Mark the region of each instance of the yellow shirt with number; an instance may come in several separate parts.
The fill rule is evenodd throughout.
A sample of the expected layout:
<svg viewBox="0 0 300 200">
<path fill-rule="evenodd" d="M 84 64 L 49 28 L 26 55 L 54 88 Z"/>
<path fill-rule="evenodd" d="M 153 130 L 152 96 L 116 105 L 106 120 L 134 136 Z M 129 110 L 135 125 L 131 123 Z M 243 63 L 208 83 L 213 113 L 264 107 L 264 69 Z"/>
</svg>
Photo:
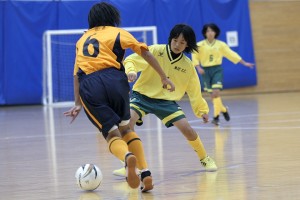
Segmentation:
<svg viewBox="0 0 300 200">
<path fill-rule="evenodd" d="M 133 90 L 138 92 L 148 97 L 156 99 L 161 99 L 165 100 L 176 101 L 181 100 L 185 93 L 188 95 L 193 111 L 197 117 L 201 118 L 203 114 L 208 114 L 209 110 L 207 103 L 202 96 L 200 82 L 195 67 L 193 67 L 191 60 L 187 56 L 182 53 L 175 59 L 172 58 L 170 49 L 169 45 L 153 45 L 149 46 L 149 50 L 154 56 L 158 61 L 163 70 L 167 76 L 175 85 L 175 92 L 170 92 L 162 87 L 161 79 L 157 72 L 140 56 L 136 54 L 129 55 L 124 61 L 125 71 L 127 73 L 131 71 L 137 72 L 141 72 L 138 78 L 133 87 Z"/>
<path fill-rule="evenodd" d="M 241 62 L 241 57 L 235 52 L 232 50 L 230 48 L 225 42 L 219 40 L 215 40 L 211 43 L 208 42 L 208 40 L 203 40 L 197 43 L 198 47 L 198 52 L 193 52 L 192 55 L 192 61 L 194 66 L 196 66 L 200 64 L 202 67 L 209 67 L 219 65 L 221 65 L 223 57 L 227 58 L 229 60 L 235 64 L 237 64 L 240 60 Z"/>
</svg>

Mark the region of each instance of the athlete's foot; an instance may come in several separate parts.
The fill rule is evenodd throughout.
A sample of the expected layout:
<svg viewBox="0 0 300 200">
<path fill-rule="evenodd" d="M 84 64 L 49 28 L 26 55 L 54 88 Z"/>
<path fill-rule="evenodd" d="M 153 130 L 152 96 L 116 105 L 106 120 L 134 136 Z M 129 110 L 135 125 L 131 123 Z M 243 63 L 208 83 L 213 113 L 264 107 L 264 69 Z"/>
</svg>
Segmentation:
<svg viewBox="0 0 300 200">
<path fill-rule="evenodd" d="M 126 179 L 128 183 L 129 186 L 134 189 L 139 187 L 140 184 L 140 180 L 137 174 L 136 173 L 136 164 L 137 160 L 135 156 L 131 153 L 128 153 L 125 157 L 125 168 L 127 172 L 127 176 Z"/>
<path fill-rule="evenodd" d="M 216 125 L 217 127 L 219 124 L 219 115 L 215 117 L 214 117 L 211 123 Z"/>
<path fill-rule="evenodd" d="M 206 171 L 211 172 L 217 171 L 218 168 L 214 160 L 208 156 L 207 156 L 201 160 L 200 161 L 203 167 L 204 167 Z"/>
<path fill-rule="evenodd" d="M 226 108 L 226 112 L 222 112 L 223 115 L 226 121 L 230 121 L 230 119 L 229 110 L 227 106 Z"/>
<path fill-rule="evenodd" d="M 142 192 L 146 192 L 153 189 L 154 185 L 153 187 L 151 172 L 148 170 L 144 170 L 146 171 L 142 171 L 140 175 L 141 179 L 141 190 Z"/>
<path fill-rule="evenodd" d="M 126 177 L 126 171 L 125 167 L 122 167 L 122 168 L 114 170 L 113 173 L 113 175 L 117 176 Z"/>
</svg>

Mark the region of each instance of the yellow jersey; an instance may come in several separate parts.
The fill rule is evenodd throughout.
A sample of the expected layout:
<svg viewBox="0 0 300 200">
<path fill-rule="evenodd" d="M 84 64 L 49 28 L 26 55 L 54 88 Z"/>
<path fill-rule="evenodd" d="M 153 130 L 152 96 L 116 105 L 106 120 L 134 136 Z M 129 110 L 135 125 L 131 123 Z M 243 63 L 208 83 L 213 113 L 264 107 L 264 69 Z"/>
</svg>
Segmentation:
<svg viewBox="0 0 300 200">
<path fill-rule="evenodd" d="M 230 48 L 225 42 L 219 40 L 215 40 L 211 43 L 210 44 L 208 40 L 203 40 L 197 43 L 198 47 L 198 52 L 193 52 L 192 55 L 192 61 L 194 66 L 196 66 L 200 64 L 202 67 L 209 67 L 219 65 L 221 65 L 223 57 L 227 58 L 229 60 L 235 64 L 237 64 L 240 60 L 241 62 L 241 57 L 235 52 L 232 50 Z"/>
<path fill-rule="evenodd" d="M 133 86 L 133 90 L 138 92 L 150 98 L 167 100 L 174 101 L 179 101 L 187 92 L 193 111 L 196 116 L 200 118 L 204 114 L 208 114 L 209 110 L 206 100 L 202 97 L 200 81 L 195 68 L 192 64 L 191 60 L 185 55 L 182 52 L 179 57 L 173 59 L 171 55 L 171 51 L 169 45 L 153 45 L 149 46 L 149 50 L 154 56 L 158 61 L 163 70 L 169 79 L 174 83 L 176 88 L 174 92 L 170 92 L 162 87 L 161 79 L 157 72 L 140 56 L 136 54 L 133 54 L 124 59 L 125 71 L 127 73 L 133 71 L 137 73 L 141 72 L 138 79 Z"/>
<path fill-rule="evenodd" d="M 148 50 L 148 48 L 146 44 L 138 42 L 130 33 L 123 29 L 116 27 L 108 26 L 103 27 L 97 27 L 90 29 L 83 34 L 81 38 L 77 41 L 76 46 L 76 56 L 74 68 L 74 74 L 75 76 L 80 67 L 80 69 L 87 74 L 88 74 L 107 68 L 114 67 L 118 69 L 122 69 L 122 64 L 125 52 L 125 49 L 130 48 L 135 52 L 140 55 L 142 48 Z"/>
</svg>

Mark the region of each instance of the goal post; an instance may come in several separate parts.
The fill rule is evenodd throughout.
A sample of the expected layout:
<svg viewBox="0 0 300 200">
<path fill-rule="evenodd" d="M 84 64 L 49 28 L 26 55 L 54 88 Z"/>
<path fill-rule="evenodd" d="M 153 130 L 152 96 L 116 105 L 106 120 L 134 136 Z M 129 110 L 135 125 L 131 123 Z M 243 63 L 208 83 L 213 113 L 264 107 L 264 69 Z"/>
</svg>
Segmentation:
<svg viewBox="0 0 300 200">
<path fill-rule="evenodd" d="M 42 101 L 43 105 L 61 106 L 70 105 L 74 103 L 73 73 L 75 57 L 76 42 L 82 35 L 87 29 L 71 29 L 69 30 L 48 30 L 44 32 L 43 37 L 43 97 Z M 131 33 L 139 41 L 143 42 L 148 45 L 157 44 L 157 26 L 143 26 L 139 27 L 121 27 Z M 132 52 L 131 50 L 127 51 L 125 56 Z"/>
</svg>

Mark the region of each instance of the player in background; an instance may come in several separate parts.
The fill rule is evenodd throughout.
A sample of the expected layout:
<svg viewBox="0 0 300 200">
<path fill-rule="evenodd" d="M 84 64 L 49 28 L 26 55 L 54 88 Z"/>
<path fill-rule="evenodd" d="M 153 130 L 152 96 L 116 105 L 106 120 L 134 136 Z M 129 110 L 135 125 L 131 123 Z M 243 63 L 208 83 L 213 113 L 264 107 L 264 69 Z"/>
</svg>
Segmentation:
<svg viewBox="0 0 300 200">
<path fill-rule="evenodd" d="M 130 102 L 131 115 L 130 126 L 133 130 L 136 124 L 141 125 L 143 122 L 142 117 L 150 113 L 154 114 L 164 123 L 166 127 L 176 126 L 186 139 L 189 144 L 196 153 L 203 167 L 208 171 L 216 171 L 217 167 L 213 159 L 208 156 L 200 138 L 196 132 L 191 126 L 187 120 L 184 113 L 176 101 L 180 101 L 186 92 L 189 97 L 190 103 L 194 113 L 198 118 L 202 118 L 205 123 L 208 122 L 208 115 L 209 109 L 207 103 L 201 94 L 201 88 L 199 79 L 196 70 L 191 61 L 183 52 L 189 53 L 197 49 L 196 38 L 194 31 L 190 26 L 183 24 L 176 24 L 170 32 L 168 44 L 153 45 L 149 47 L 150 51 L 158 61 L 166 74 L 176 86 L 176 91 L 170 93 L 165 91 L 159 83 L 159 77 L 147 62 L 146 62 L 137 54 L 133 54 L 125 58 L 124 62 L 127 75 L 131 82 L 137 78 L 137 73 L 141 72 L 138 79 L 133 86 L 133 91 Z M 116 175 L 124 176 L 125 172 L 124 167 L 113 172 Z"/>
<path fill-rule="evenodd" d="M 78 115 L 82 107 L 83 107 L 88 118 L 102 133 L 108 144 L 109 151 L 119 159 L 125 161 L 127 172 L 127 182 L 131 188 L 137 188 L 142 183 L 141 191 L 151 190 L 153 187 L 151 174 L 149 170 L 145 159 L 143 146 L 138 135 L 129 127 L 130 114 L 129 99 L 130 88 L 128 82 L 122 62 L 124 57 L 125 49 L 130 48 L 148 62 L 157 77 L 158 84 L 162 88 L 169 88 L 168 93 L 175 90 L 174 84 L 169 80 L 157 61 L 149 51 L 147 45 L 139 42 L 128 32 L 118 27 L 120 23 L 120 15 L 118 10 L 110 4 L 103 2 L 94 5 L 91 9 L 88 16 L 89 28 L 77 42 L 76 47 L 76 58 L 74 68 L 74 84 L 75 106 L 63 114 L 72 118 L 72 122 Z M 141 169 L 142 182 L 136 173 L 136 167 Z"/>
<path fill-rule="evenodd" d="M 202 34 L 205 39 L 197 43 L 198 47 L 198 52 L 194 51 L 192 54 L 192 59 L 193 65 L 197 68 L 198 72 L 202 75 L 204 84 L 204 90 L 210 93 L 213 105 L 214 111 L 214 115 L 212 123 L 219 126 L 219 115 L 222 113 L 226 121 L 229 121 L 230 119 L 228 108 L 224 106 L 221 99 L 220 92 L 223 87 L 223 75 L 222 60 L 224 56 L 226 58 L 235 64 L 240 63 L 247 67 L 253 68 L 255 64 L 244 61 L 236 52 L 232 51 L 226 43 L 217 39 L 220 33 L 220 28 L 215 24 L 211 23 L 203 25 Z"/>
</svg>

